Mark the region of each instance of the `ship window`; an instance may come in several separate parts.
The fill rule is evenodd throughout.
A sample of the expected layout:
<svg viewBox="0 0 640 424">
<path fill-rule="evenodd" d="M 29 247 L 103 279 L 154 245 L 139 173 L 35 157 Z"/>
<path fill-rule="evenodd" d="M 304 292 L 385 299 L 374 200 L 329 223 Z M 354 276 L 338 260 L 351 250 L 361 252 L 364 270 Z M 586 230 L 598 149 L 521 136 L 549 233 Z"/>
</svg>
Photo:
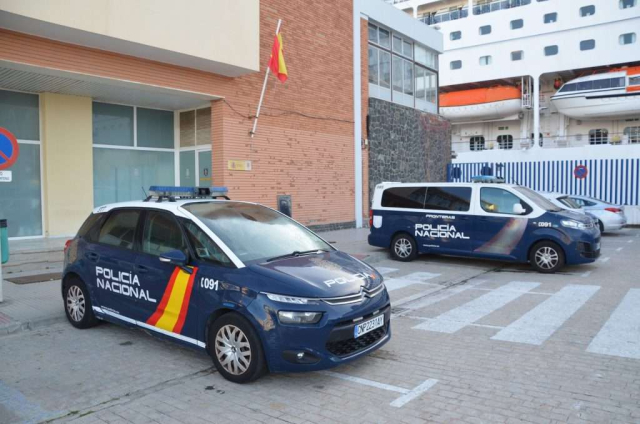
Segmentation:
<svg viewBox="0 0 640 424">
<path fill-rule="evenodd" d="M 589 39 L 591 40 L 584 40 L 580 42 L 580 50 L 582 51 L 591 50 L 595 48 L 595 40 L 593 39 Z"/>
<path fill-rule="evenodd" d="M 500 135 L 497 137 L 497 141 L 500 149 L 512 149 L 513 147 L 513 136 L 511 135 Z"/>
<path fill-rule="evenodd" d="M 480 57 L 479 62 L 481 66 L 483 66 L 490 65 L 492 62 L 492 56 L 488 55 L 489 56 L 484 56 Z"/>
<path fill-rule="evenodd" d="M 558 46 L 556 45 L 550 45 L 552 46 L 547 46 L 544 48 L 544 52 L 545 56 L 553 56 L 558 54 Z"/>
<path fill-rule="evenodd" d="M 456 40 L 460 40 L 461 38 L 461 31 L 455 31 L 450 33 L 450 40 L 454 41 Z"/>
<path fill-rule="evenodd" d="M 569 83 L 571 84 L 565 84 L 560 91 L 561 92 L 571 92 L 576 91 L 577 87 L 577 84 L 573 83 Z"/>
<path fill-rule="evenodd" d="M 619 3 L 620 10 L 621 9 L 623 9 L 635 7 L 637 3 L 637 0 L 620 0 Z"/>
<path fill-rule="evenodd" d="M 619 77 L 621 78 L 617 78 L 611 79 L 611 88 L 624 87 L 625 85 L 625 78 L 623 77 Z"/>
<path fill-rule="evenodd" d="M 523 51 L 513 51 L 515 52 L 511 52 L 511 60 L 514 61 L 519 61 L 523 59 L 523 55 L 524 57 Z"/>
<path fill-rule="evenodd" d="M 486 26 L 481 26 L 479 29 L 479 34 L 481 35 L 485 35 L 490 34 L 492 30 L 491 25 L 484 25 Z"/>
<path fill-rule="evenodd" d="M 589 143 L 592 145 L 596 145 L 607 144 L 608 142 L 608 130 L 606 129 L 594 129 L 589 131 Z"/>
<path fill-rule="evenodd" d="M 636 42 L 636 33 L 626 33 L 619 36 L 619 42 L 621 45 L 625 45 L 632 44 Z"/>
<path fill-rule="evenodd" d="M 510 22 L 510 26 L 512 30 L 520 29 L 523 28 L 523 19 L 516 19 L 518 20 L 513 20 Z"/>
<path fill-rule="evenodd" d="M 592 90 L 593 88 L 593 81 L 586 81 L 578 83 L 578 87 L 577 90 L 580 91 Z"/>
<path fill-rule="evenodd" d="M 474 136 L 470 138 L 470 150 L 473 151 L 479 151 L 484 150 L 485 140 L 486 139 L 482 136 Z"/>
<path fill-rule="evenodd" d="M 455 60 L 457 61 L 451 61 L 450 64 L 450 69 L 453 70 L 461 69 L 462 65 L 462 62 L 459 60 Z"/>
<path fill-rule="evenodd" d="M 611 87 L 611 79 L 604 79 L 602 80 L 594 80 L 593 83 L 593 89 L 607 89 Z"/>
<path fill-rule="evenodd" d="M 595 6 L 593 5 L 588 5 L 590 6 L 585 6 L 580 8 L 580 16 L 583 17 L 591 16 L 595 14 Z"/>
<path fill-rule="evenodd" d="M 627 137 L 628 143 L 635 144 L 636 144 L 640 143 L 640 126 L 635 126 L 637 127 L 626 127 L 623 132 L 623 134 Z"/>
<path fill-rule="evenodd" d="M 629 80 L 629 86 L 636 86 L 640 85 L 640 76 L 636 76 L 634 77 L 630 77 Z"/>
<path fill-rule="evenodd" d="M 544 23 L 546 24 L 553 23 L 557 22 L 557 13 L 555 12 L 551 13 L 548 13 L 544 15 Z"/>
</svg>

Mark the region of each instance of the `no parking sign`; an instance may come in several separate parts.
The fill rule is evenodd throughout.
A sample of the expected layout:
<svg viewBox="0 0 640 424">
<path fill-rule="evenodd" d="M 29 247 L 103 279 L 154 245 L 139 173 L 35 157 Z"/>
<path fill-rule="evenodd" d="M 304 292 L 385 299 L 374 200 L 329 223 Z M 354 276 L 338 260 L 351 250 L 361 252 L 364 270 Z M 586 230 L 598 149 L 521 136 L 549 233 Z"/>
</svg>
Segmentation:
<svg viewBox="0 0 640 424">
<path fill-rule="evenodd" d="M 19 146 L 16 137 L 10 132 L 7 129 L 0 127 L 0 170 L 4 170 L 9 168 L 15 163 L 18 158 L 19 154 Z"/>
<path fill-rule="evenodd" d="M 588 168 L 584 165 L 577 165 L 574 169 L 573 173 L 574 173 L 575 178 L 579 179 L 583 179 L 587 177 L 588 173 Z"/>
</svg>

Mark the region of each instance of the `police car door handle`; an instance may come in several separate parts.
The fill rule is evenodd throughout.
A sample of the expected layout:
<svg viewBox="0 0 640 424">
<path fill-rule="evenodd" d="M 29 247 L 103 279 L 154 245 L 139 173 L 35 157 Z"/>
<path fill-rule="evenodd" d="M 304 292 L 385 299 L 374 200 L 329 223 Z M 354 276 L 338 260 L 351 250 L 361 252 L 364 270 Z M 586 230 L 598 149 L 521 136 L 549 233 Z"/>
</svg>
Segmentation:
<svg viewBox="0 0 640 424">
<path fill-rule="evenodd" d="M 100 255 L 94 252 L 87 252 L 85 255 L 89 260 L 96 261 L 99 259 Z"/>
<path fill-rule="evenodd" d="M 135 268 L 136 273 L 138 273 L 142 274 L 148 272 L 149 268 L 145 266 L 140 265 L 136 265 Z"/>
</svg>

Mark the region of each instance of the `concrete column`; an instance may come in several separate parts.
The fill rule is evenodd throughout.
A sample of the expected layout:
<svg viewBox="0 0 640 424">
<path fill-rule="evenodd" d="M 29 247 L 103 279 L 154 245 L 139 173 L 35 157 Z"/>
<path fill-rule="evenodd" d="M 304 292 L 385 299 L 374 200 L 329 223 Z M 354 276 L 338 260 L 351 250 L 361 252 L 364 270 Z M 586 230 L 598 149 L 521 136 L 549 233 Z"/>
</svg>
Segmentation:
<svg viewBox="0 0 640 424">
<path fill-rule="evenodd" d="M 362 150 L 361 146 L 362 140 L 361 91 L 361 23 L 360 0 L 353 0 L 353 19 L 352 23 L 353 41 L 353 105 L 354 127 L 354 149 L 355 191 L 355 218 L 356 228 L 362 228 L 363 224 L 363 190 L 362 161 Z"/>
<path fill-rule="evenodd" d="M 418 15 L 417 10 L 418 12 L 418 7 L 416 6 L 412 8 L 412 13 L 413 17 L 417 19 Z"/>
<path fill-rule="evenodd" d="M 534 140 L 533 149 L 539 149 L 540 119 L 540 77 L 536 75 L 533 79 L 534 90 L 533 91 L 533 130 Z"/>
<path fill-rule="evenodd" d="M 473 0 L 468 0 L 468 4 L 469 16 L 473 15 Z"/>
<path fill-rule="evenodd" d="M 93 155 L 92 132 L 92 98 L 49 93 L 45 93 L 41 95 L 42 137 L 42 161 L 43 165 L 42 186 L 44 201 L 44 227 L 46 236 L 73 236 L 93 209 Z"/>
</svg>

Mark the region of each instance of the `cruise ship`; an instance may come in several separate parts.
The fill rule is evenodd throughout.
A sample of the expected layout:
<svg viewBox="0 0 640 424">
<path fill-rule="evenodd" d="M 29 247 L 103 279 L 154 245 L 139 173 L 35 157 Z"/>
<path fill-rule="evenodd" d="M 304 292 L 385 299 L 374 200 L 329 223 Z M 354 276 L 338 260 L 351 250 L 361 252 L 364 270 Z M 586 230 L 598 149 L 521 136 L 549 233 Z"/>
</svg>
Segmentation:
<svg viewBox="0 0 640 424">
<path fill-rule="evenodd" d="M 467 181 L 476 174 L 493 175 L 540 190 L 588 195 L 625 206 L 630 223 L 640 224 L 640 39 L 640 0 L 388 0 L 395 6 L 442 33 L 444 38 L 444 53 L 439 56 L 439 113 L 452 123 L 451 144 L 453 159 L 448 171 L 449 181 Z"/>
</svg>

